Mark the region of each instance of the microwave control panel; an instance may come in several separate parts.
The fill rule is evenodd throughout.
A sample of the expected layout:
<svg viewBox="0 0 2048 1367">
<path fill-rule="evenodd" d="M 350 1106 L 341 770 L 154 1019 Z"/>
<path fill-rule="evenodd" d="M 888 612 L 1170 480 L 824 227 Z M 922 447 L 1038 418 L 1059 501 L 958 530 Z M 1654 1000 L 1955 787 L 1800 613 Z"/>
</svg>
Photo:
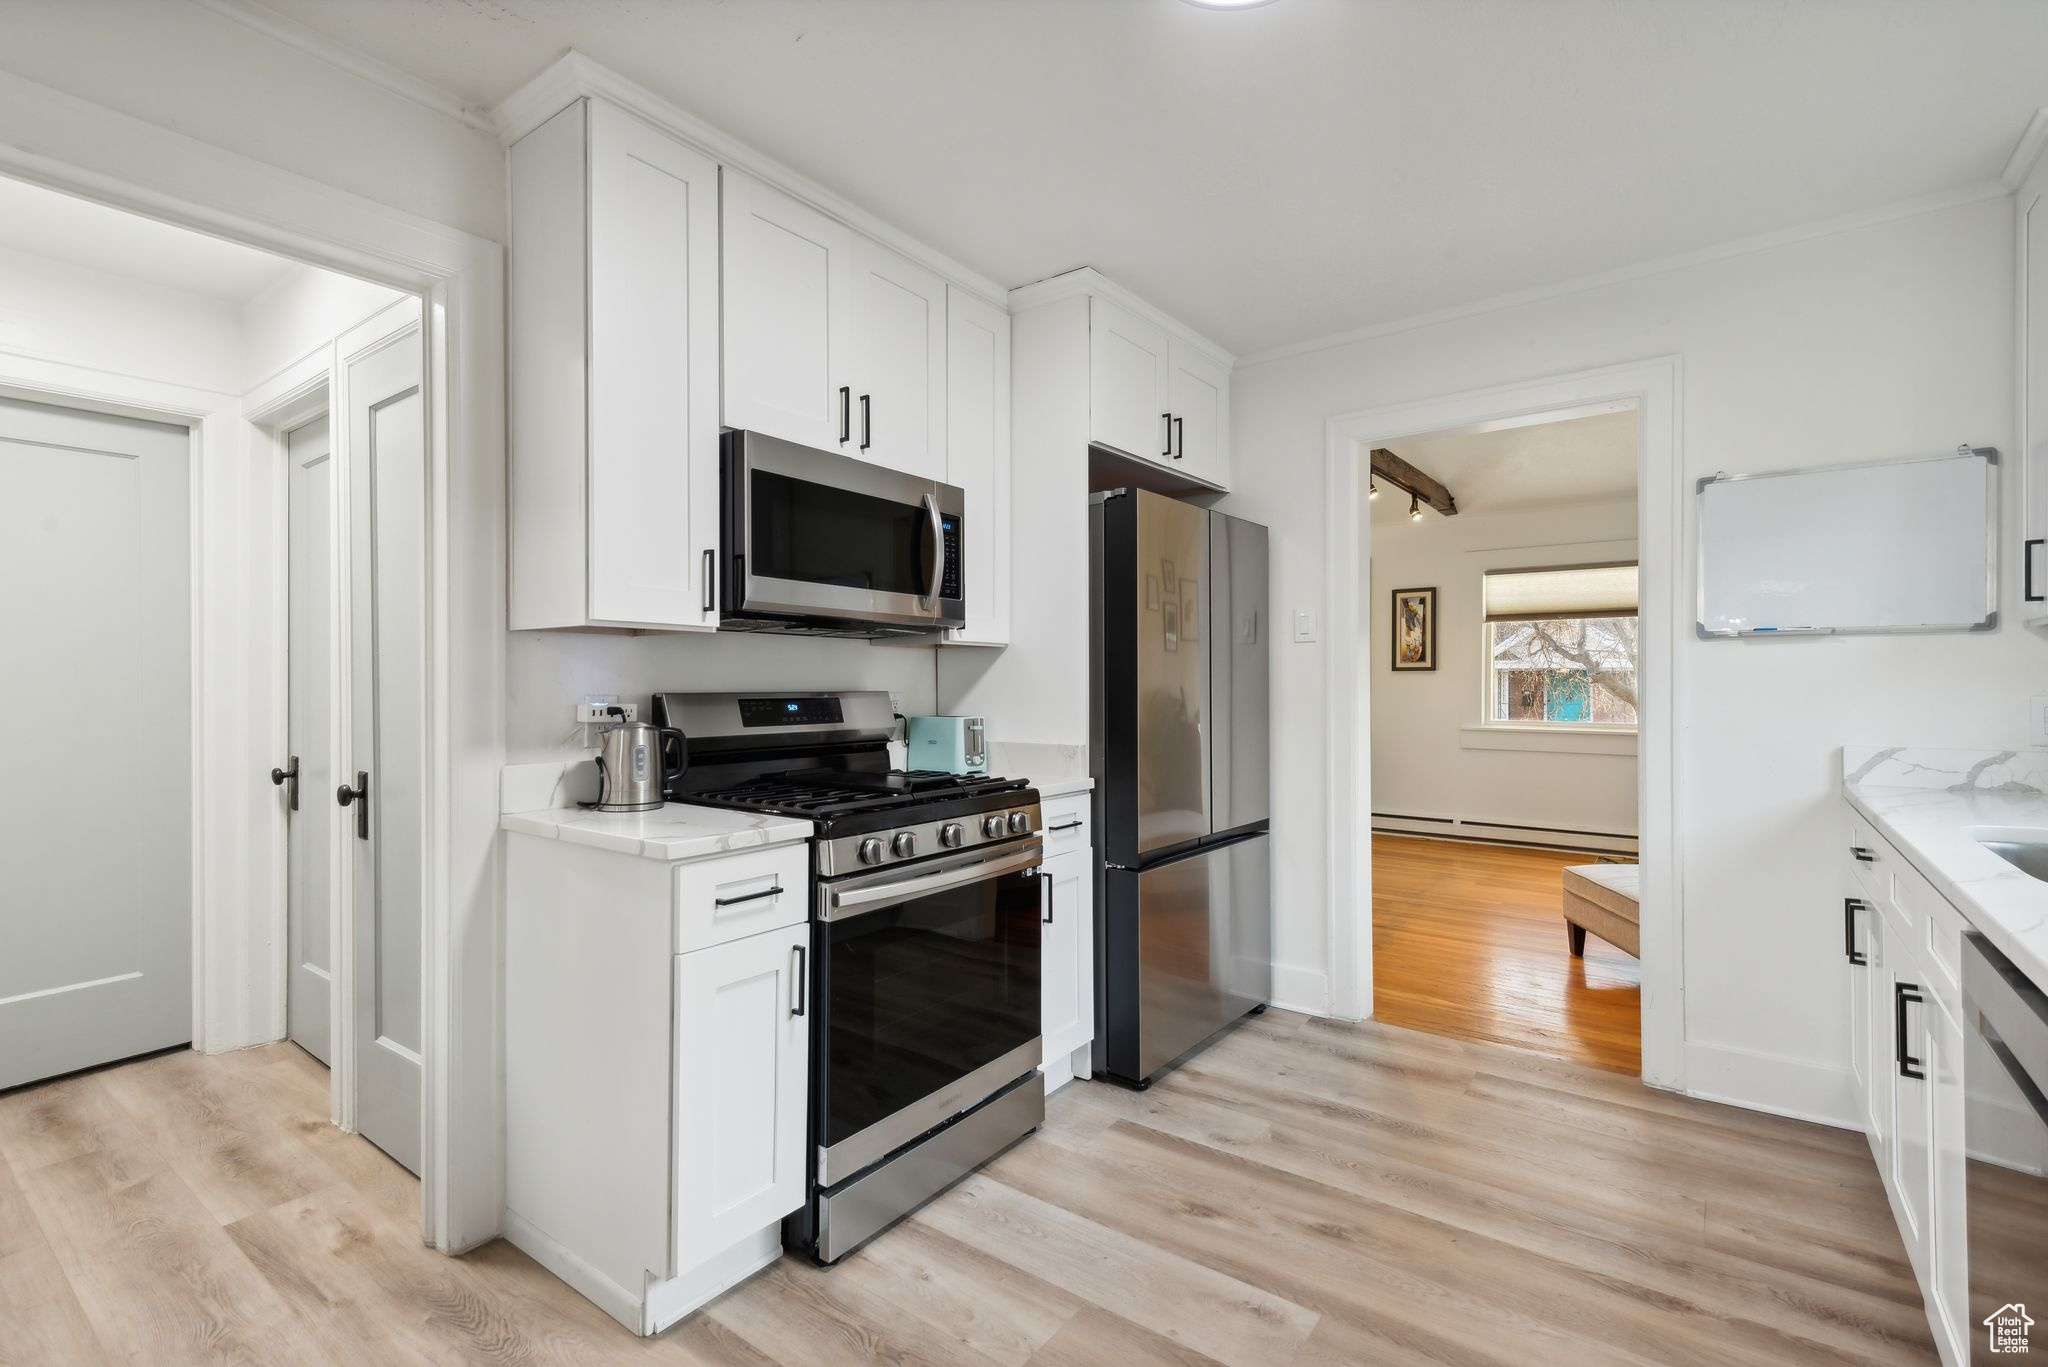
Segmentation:
<svg viewBox="0 0 2048 1367">
<path fill-rule="evenodd" d="M 959 600 L 962 596 L 960 557 L 961 515 L 948 513 L 942 516 L 943 559 L 940 598 L 948 600 Z"/>
</svg>

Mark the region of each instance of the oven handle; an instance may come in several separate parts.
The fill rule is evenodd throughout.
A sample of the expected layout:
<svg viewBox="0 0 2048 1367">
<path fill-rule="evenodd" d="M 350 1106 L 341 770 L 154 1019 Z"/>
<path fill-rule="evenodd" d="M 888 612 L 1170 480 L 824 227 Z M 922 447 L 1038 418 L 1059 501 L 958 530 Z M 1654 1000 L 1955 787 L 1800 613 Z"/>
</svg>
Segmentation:
<svg viewBox="0 0 2048 1367">
<path fill-rule="evenodd" d="M 1034 839 L 1013 853 L 900 881 L 889 881 L 851 889 L 825 888 L 818 920 L 836 922 L 935 893 L 1035 867 L 1042 861 L 1042 841 Z"/>
</svg>

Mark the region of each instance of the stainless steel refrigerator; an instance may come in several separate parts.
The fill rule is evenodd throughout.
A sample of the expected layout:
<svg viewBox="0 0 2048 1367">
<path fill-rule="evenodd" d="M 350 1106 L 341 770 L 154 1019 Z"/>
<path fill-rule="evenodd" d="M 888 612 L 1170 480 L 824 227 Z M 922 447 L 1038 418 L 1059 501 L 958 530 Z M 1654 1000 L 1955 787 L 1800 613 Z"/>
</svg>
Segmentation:
<svg viewBox="0 0 2048 1367">
<path fill-rule="evenodd" d="M 1148 491 L 1123 490 L 1095 495 L 1091 507 L 1091 760 L 1100 869 L 1098 894 L 1096 1073 L 1140 1088 L 1175 1061 L 1245 1014 L 1263 1008 L 1271 989 L 1268 550 L 1266 528 Z"/>
</svg>

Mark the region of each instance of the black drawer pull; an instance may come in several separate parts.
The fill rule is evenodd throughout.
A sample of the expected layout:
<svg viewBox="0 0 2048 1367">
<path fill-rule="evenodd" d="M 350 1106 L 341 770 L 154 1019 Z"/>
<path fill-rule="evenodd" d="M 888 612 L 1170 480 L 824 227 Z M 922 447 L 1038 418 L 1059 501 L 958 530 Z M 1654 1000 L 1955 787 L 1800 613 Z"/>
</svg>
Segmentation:
<svg viewBox="0 0 2048 1367">
<path fill-rule="evenodd" d="M 1844 903 L 1844 918 L 1845 952 L 1849 963 L 1853 965 L 1868 965 L 1867 955 L 1856 947 L 1856 912 L 1868 909 L 1868 904 L 1857 898 L 1845 898 Z"/>
<path fill-rule="evenodd" d="M 1047 833 L 1053 833 L 1081 828 L 1085 823 L 1078 819 L 1074 821 L 1049 827 Z"/>
<path fill-rule="evenodd" d="M 790 1013 L 794 1018 L 806 1015 L 807 980 L 805 947 L 801 944 L 792 945 L 794 965 L 792 976 L 792 1001 Z"/>
<path fill-rule="evenodd" d="M 1037 876 L 1042 880 L 1044 897 L 1044 913 L 1041 921 L 1046 924 L 1051 924 L 1053 920 L 1053 892 L 1054 882 L 1053 875 L 1040 871 Z"/>
<path fill-rule="evenodd" d="M 2023 602 L 2042 602 L 2044 597 L 2035 591 L 2033 549 L 2044 544 L 2044 539 L 2027 539 L 2023 543 Z"/>
<path fill-rule="evenodd" d="M 1864 847 L 1852 845 L 1851 850 L 1852 855 L 1858 862 L 1875 863 L 1875 856 L 1873 852 Z"/>
<path fill-rule="evenodd" d="M 1925 1080 L 1924 1061 L 1909 1054 L 1907 1050 L 1907 1008 L 1909 1003 L 1920 1003 L 1925 1001 L 1918 985 L 1899 982 L 1894 984 L 1895 1004 L 1895 1054 L 1900 1076 L 1910 1079 Z"/>
<path fill-rule="evenodd" d="M 714 906 L 720 908 L 780 896 L 783 891 L 779 884 L 763 890 L 731 898 L 719 898 L 714 900 Z"/>
</svg>

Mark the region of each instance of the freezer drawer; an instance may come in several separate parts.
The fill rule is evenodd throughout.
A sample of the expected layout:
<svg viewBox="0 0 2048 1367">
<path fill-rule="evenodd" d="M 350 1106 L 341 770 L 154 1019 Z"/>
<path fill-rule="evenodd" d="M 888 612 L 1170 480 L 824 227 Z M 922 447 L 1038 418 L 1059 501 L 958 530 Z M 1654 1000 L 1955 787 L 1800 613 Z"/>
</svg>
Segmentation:
<svg viewBox="0 0 2048 1367">
<path fill-rule="evenodd" d="M 1143 869 L 1106 871 L 1102 983 L 1104 1071 L 1119 1082 L 1140 1083 L 1268 999 L 1271 988 L 1270 836 L 1260 832 Z"/>
</svg>

